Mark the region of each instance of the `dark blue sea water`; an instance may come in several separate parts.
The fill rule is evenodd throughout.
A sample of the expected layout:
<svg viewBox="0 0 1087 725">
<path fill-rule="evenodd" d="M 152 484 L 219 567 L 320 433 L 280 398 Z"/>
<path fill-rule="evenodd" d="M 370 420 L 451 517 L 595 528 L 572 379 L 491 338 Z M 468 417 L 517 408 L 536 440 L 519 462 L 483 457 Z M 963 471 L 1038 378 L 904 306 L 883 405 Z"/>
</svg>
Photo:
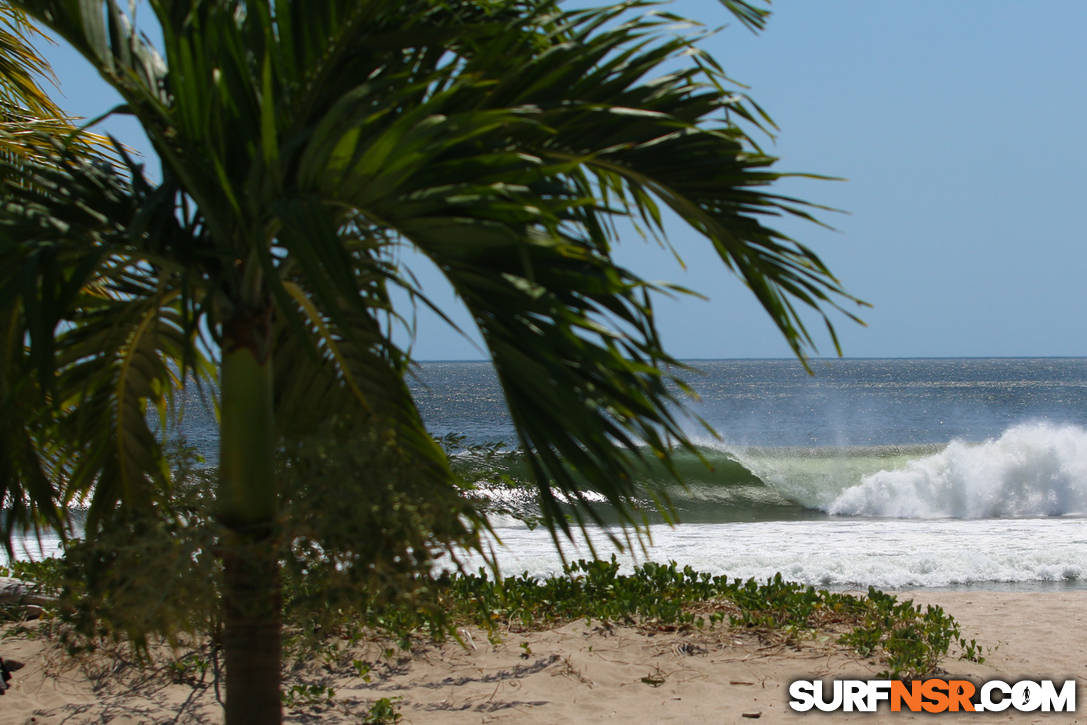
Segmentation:
<svg viewBox="0 0 1087 725">
<path fill-rule="evenodd" d="M 946 443 L 954 438 L 977 441 L 998 435 L 1017 423 L 1044 420 L 1059 424 L 1087 425 L 1087 359 L 835 359 L 811 361 L 812 375 L 795 360 L 730 360 L 690 361 L 695 370 L 686 376 L 701 396 L 692 409 L 707 420 L 731 443 L 760 446 L 916 445 Z M 459 432 L 474 442 L 514 439 L 500 387 L 488 362 L 435 362 L 423 364 L 413 387 L 428 425 L 435 433 Z"/>
</svg>

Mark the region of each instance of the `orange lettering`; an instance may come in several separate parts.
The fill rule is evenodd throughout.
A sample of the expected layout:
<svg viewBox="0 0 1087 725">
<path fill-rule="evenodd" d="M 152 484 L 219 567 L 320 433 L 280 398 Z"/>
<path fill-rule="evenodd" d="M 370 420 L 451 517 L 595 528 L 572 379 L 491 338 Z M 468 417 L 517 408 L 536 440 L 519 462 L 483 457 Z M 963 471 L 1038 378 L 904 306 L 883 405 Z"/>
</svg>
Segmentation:
<svg viewBox="0 0 1087 725">
<path fill-rule="evenodd" d="M 948 706 L 948 698 L 946 694 L 947 687 L 947 683 L 942 680 L 933 678 L 923 681 L 921 691 L 923 696 L 927 701 L 922 703 L 922 707 L 924 711 L 934 713 L 944 712 Z"/>
<path fill-rule="evenodd" d="M 893 712 L 900 712 L 904 701 L 908 710 L 915 712 L 920 710 L 922 706 L 921 691 L 919 686 L 921 683 L 917 680 L 913 680 L 908 687 L 905 682 L 895 680 L 891 682 L 890 701 L 890 710 Z"/>
<path fill-rule="evenodd" d="M 974 707 L 970 699 L 975 694 L 975 686 L 970 681 L 964 680 L 950 680 L 948 689 L 949 695 L 949 710 L 956 712 L 960 710 L 967 711 L 974 711 Z"/>
</svg>

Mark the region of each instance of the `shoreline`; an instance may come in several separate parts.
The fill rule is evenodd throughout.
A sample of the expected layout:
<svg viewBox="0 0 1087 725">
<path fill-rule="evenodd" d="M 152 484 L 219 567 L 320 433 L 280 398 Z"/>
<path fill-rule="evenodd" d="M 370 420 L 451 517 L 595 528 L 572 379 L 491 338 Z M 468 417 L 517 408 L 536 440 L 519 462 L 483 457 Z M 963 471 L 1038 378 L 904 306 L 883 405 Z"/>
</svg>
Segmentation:
<svg viewBox="0 0 1087 725">
<path fill-rule="evenodd" d="M 745 716 L 765 722 L 790 722 L 819 715 L 792 712 L 787 705 L 787 684 L 796 678 L 874 676 L 879 667 L 833 644 L 824 633 L 794 645 L 723 625 L 711 630 L 681 630 L 590 624 L 581 620 L 555 628 L 509 633 L 495 646 L 479 630 L 461 630 L 466 648 L 452 641 L 382 658 L 380 640 L 362 640 L 351 656 L 375 663 L 367 684 L 351 666 L 331 671 L 318 661 L 287 671 L 284 687 L 300 684 L 334 688 L 335 696 L 296 710 L 285 708 L 285 722 L 357 722 L 372 702 L 384 697 L 395 703 L 404 723 L 525 723 L 535 725 L 558 722 L 746 722 Z M 26 662 L 0 703 L 0 723 L 52 723 L 221 722 L 208 672 L 201 688 L 171 681 L 160 671 L 156 677 L 99 653 L 79 661 L 67 659 L 47 640 L 8 636 L 10 623 L 0 638 L 0 655 Z M 938 604 L 959 621 L 965 639 L 975 639 L 986 648 L 984 665 L 946 657 L 940 667 L 953 675 L 979 679 L 1078 679 L 1080 695 L 1087 693 L 1087 643 L 1076 635 L 1087 630 L 1087 591 L 1034 592 L 902 590 L 893 593 L 919 604 Z M 880 711 L 876 713 L 835 713 L 833 721 L 855 719 L 870 723 L 923 721 L 932 715 Z M 1083 723 L 1087 717 L 1078 713 L 1008 713 L 999 722 Z"/>
</svg>

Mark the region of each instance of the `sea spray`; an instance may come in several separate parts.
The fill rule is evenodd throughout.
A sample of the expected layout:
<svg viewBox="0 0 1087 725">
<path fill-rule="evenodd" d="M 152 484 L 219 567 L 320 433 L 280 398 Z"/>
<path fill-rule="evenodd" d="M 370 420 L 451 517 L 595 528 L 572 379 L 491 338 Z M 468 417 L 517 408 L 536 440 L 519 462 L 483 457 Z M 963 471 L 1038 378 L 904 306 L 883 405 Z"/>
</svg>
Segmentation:
<svg viewBox="0 0 1087 725">
<path fill-rule="evenodd" d="M 940 452 L 914 460 L 896 470 L 884 470 L 864 476 L 859 484 L 844 490 L 826 509 L 829 513 L 850 516 L 875 516 L 901 518 L 981 518 L 1083 515 L 1087 510 L 1087 429 L 1076 425 L 1055 425 L 1044 421 L 1013 426 L 997 438 L 978 443 L 953 441 Z"/>
</svg>

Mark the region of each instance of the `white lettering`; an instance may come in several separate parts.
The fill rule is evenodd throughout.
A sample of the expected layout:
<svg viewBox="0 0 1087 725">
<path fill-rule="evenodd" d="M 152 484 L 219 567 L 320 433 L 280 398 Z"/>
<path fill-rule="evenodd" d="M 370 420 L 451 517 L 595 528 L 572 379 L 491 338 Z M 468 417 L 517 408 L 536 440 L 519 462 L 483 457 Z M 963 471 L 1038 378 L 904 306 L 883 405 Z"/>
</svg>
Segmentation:
<svg viewBox="0 0 1087 725">
<path fill-rule="evenodd" d="M 1041 688 L 1037 683 L 1027 680 L 1017 682 L 1013 685 L 1011 693 L 1011 699 L 1016 710 L 1026 712 L 1030 712 L 1038 709 L 1041 705 Z"/>
<path fill-rule="evenodd" d="M 843 708 L 845 712 L 860 711 L 868 711 L 867 705 L 867 697 L 866 692 L 868 688 L 866 682 L 861 680 L 847 680 L 843 682 Z"/>
<path fill-rule="evenodd" d="M 824 684 L 821 680 L 815 682 L 818 692 L 817 698 L 815 703 L 817 708 L 822 711 L 829 712 L 837 710 L 842 706 L 843 698 L 843 681 L 835 680 L 832 684 L 833 697 L 829 702 L 825 699 Z"/>
<path fill-rule="evenodd" d="M 1046 712 L 1052 711 L 1061 712 L 1076 712 L 1076 680 L 1065 680 L 1059 693 L 1052 680 L 1043 680 L 1041 684 L 1043 701 L 1042 710 Z"/>
<path fill-rule="evenodd" d="M 811 709 L 815 703 L 815 686 L 811 681 L 801 680 L 797 680 L 792 682 L 789 688 L 789 694 L 791 698 L 789 704 L 794 711 L 805 712 Z"/>
<path fill-rule="evenodd" d="M 992 680 L 987 682 L 982 686 L 980 694 L 981 706 L 975 706 L 975 710 L 992 711 L 998 712 L 1006 710 L 1012 703 L 1010 696 L 1012 691 L 1012 687 L 1005 682 L 1000 680 Z M 1002 695 L 1000 699 L 994 701 L 992 695 L 994 691 L 998 691 Z"/>
<path fill-rule="evenodd" d="M 871 680 L 869 683 L 869 688 L 865 711 L 870 712 L 875 712 L 878 708 L 879 702 L 889 700 L 890 696 L 891 680 Z"/>
</svg>

